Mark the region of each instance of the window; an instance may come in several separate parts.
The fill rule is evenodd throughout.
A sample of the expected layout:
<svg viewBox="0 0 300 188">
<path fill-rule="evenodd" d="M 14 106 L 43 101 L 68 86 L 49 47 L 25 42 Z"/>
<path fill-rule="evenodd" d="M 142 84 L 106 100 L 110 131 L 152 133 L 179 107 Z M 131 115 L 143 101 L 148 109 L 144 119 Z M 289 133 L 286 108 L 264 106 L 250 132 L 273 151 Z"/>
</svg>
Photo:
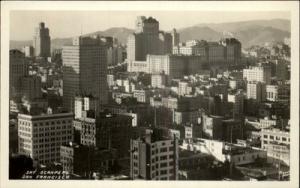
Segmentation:
<svg viewBox="0 0 300 188">
<path fill-rule="evenodd" d="M 264 138 L 268 138 L 268 135 L 264 135 Z"/>
<path fill-rule="evenodd" d="M 282 141 L 287 141 L 286 137 L 282 137 Z"/>
<path fill-rule="evenodd" d="M 160 160 L 166 160 L 167 158 L 167 156 L 162 156 L 161 155 Z"/>
<path fill-rule="evenodd" d="M 167 152 L 167 148 L 162 148 L 161 147 L 160 152 Z"/>
<path fill-rule="evenodd" d="M 163 175 L 167 174 L 167 170 L 162 170 L 161 169 L 160 174 Z"/>
<path fill-rule="evenodd" d="M 274 136 L 270 136 L 270 139 L 274 140 Z"/>
<path fill-rule="evenodd" d="M 167 167 L 167 163 L 161 163 L 160 166 L 161 168 L 166 167 Z"/>
</svg>

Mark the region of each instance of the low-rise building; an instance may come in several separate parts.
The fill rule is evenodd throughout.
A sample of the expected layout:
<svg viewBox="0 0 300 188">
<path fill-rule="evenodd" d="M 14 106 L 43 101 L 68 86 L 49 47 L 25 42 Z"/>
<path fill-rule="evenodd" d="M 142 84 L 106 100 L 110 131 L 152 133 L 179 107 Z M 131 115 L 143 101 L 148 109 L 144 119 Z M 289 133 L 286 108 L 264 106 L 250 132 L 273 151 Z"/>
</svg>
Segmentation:
<svg viewBox="0 0 300 188">
<path fill-rule="evenodd" d="M 143 139 L 137 139 L 131 141 L 131 177 L 134 179 L 157 180 L 178 180 L 178 140 L 165 137 L 161 135 L 154 130 L 152 134 L 148 135 Z"/>
<path fill-rule="evenodd" d="M 273 162 L 277 161 L 284 164 L 289 165 L 290 163 L 290 133 L 287 131 L 271 128 L 269 129 L 262 129 L 261 134 L 261 145 L 262 149 L 266 150 L 268 155 L 269 160 Z"/>
</svg>

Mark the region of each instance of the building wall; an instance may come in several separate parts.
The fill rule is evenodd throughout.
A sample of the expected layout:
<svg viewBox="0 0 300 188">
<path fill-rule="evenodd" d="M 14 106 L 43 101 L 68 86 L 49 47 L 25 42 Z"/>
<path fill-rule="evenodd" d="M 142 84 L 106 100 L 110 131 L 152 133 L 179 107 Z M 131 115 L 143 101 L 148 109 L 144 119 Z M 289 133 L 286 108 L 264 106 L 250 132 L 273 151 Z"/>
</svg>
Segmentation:
<svg viewBox="0 0 300 188">
<path fill-rule="evenodd" d="M 257 101 L 258 102 L 260 102 L 265 101 L 266 97 L 266 85 L 264 83 L 258 82 L 248 82 L 247 85 L 247 99 L 253 99 Z"/>
<path fill-rule="evenodd" d="M 41 78 L 37 76 L 26 76 L 21 79 L 21 87 L 22 97 L 25 97 L 28 101 L 32 101 L 35 99 L 43 98 L 42 97 L 42 93 L 41 88 L 42 90 Z"/>
<path fill-rule="evenodd" d="M 106 47 L 100 44 L 99 39 L 92 38 L 88 38 L 78 37 L 73 40 L 73 46 L 64 46 L 62 54 L 63 62 L 63 72 L 64 70 L 63 83 L 64 81 L 63 88 L 64 106 L 70 109 L 74 108 L 73 104 L 74 96 L 83 94 L 84 95 L 91 95 L 99 99 L 99 104 L 106 104 L 108 101 L 107 71 L 107 66 Z"/>
<path fill-rule="evenodd" d="M 131 172 L 133 179 L 135 179 L 140 176 L 140 178 L 150 180 L 174 180 L 178 179 L 178 145 L 177 140 L 167 140 L 157 141 L 149 143 L 142 142 L 141 140 L 133 140 L 131 146 L 131 150 L 134 151 L 131 156 Z"/>
<path fill-rule="evenodd" d="M 53 114 L 37 116 L 33 116 L 22 114 L 18 114 L 18 126 L 19 148 L 19 153 L 21 154 L 28 155 L 43 164 L 47 164 L 53 162 L 60 162 L 60 146 L 69 142 L 73 140 L 73 127 L 72 129 L 73 113 L 62 113 L 60 114 Z"/>
<path fill-rule="evenodd" d="M 273 159 L 278 160 L 285 163 L 286 165 L 290 165 L 290 133 L 285 131 L 281 131 L 277 129 L 262 129 L 261 134 L 261 148 L 267 151 L 268 158 L 269 157 Z"/>
<path fill-rule="evenodd" d="M 51 46 L 50 48 L 51 43 L 49 33 L 49 29 L 44 26 L 46 25 L 43 22 L 39 23 L 39 25 L 40 26 L 35 29 L 35 34 L 33 38 L 33 44 L 35 55 L 35 56 L 42 57 L 50 57 L 51 55 Z"/>
<path fill-rule="evenodd" d="M 10 50 L 9 65 L 9 94 L 10 98 L 14 98 L 19 96 L 21 91 L 21 79 L 22 77 L 27 75 L 27 66 L 25 60 L 24 54 L 17 50 Z"/>
<path fill-rule="evenodd" d="M 243 78 L 247 80 L 249 82 L 253 82 L 251 81 L 258 82 L 262 82 L 266 84 L 270 84 L 271 78 L 271 68 L 269 67 L 251 67 L 247 69 L 244 69 L 243 72 Z"/>
</svg>

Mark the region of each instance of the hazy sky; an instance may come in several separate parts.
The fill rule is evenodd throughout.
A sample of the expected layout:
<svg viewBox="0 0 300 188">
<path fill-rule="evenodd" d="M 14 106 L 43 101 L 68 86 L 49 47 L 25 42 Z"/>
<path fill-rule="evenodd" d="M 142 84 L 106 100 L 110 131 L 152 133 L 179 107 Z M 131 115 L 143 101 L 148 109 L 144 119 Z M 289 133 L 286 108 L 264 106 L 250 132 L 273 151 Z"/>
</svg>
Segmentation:
<svg viewBox="0 0 300 188">
<path fill-rule="evenodd" d="M 202 23 L 215 23 L 265 19 L 273 19 L 277 18 L 284 19 L 290 19 L 289 12 L 221 12 L 210 11 L 208 12 L 202 11 L 191 11 L 187 12 L 181 11 L 107 11 L 12 11 L 10 14 L 10 40 L 31 40 L 33 35 L 34 29 L 41 21 L 45 22 L 46 27 L 50 28 L 50 35 L 52 39 L 55 38 L 71 37 L 100 30 L 104 30 L 113 27 L 121 27 L 134 28 L 134 25 L 136 17 L 142 15 L 155 17 L 160 23 L 160 30 L 170 30 L 173 28 L 179 28 L 191 26 Z"/>
</svg>

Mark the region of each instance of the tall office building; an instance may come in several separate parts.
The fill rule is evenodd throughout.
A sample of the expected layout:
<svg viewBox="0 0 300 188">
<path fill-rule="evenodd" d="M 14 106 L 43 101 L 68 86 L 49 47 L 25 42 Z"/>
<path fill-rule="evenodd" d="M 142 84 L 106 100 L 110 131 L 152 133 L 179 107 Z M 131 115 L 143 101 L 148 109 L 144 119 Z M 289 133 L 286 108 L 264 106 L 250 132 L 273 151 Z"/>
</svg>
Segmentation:
<svg viewBox="0 0 300 188">
<path fill-rule="evenodd" d="M 234 38 L 225 38 L 220 41 L 221 44 L 226 47 L 226 59 L 228 63 L 231 63 L 236 64 L 240 62 L 241 58 L 241 42 Z"/>
<path fill-rule="evenodd" d="M 247 99 L 253 99 L 257 101 L 258 102 L 262 102 L 266 100 L 266 87 L 265 83 L 257 82 L 248 82 L 247 85 Z"/>
<path fill-rule="evenodd" d="M 169 55 L 147 55 L 147 59 L 148 73 L 155 74 L 159 74 L 163 73 L 169 77 L 169 79 L 177 78 L 181 78 L 185 75 L 194 74 L 201 70 L 203 64 L 202 57 L 200 56 L 189 56 L 173 55 L 167 54 Z"/>
<path fill-rule="evenodd" d="M 22 50 L 25 55 L 25 57 L 33 57 L 34 55 L 34 50 L 33 46 L 24 46 L 22 49 Z"/>
<path fill-rule="evenodd" d="M 164 32 L 160 31 L 159 34 L 159 53 L 164 54 L 172 54 L 172 35 L 169 33 Z"/>
<path fill-rule="evenodd" d="M 238 116 L 243 115 L 244 111 L 244 98 L 245 98 L 243 93 L 241 92 L 243 91 L 239 91 L 236 93 L 228 94 L 228 102 L 232 104 L 233 105 L 232 107 L 232 111 L 234 116 Z"/>
<path fill-rule="evenodd" d="M 23 53 L 21 51 L 17 50 L 10 50 L 9 53 L 10 53 L 9 62 L 9 96 L 10 98 L 14 98 L 18 96 L 20 94 L 21 86 L 21 77 L 27 75 L 27 66 L 25 62 L 25 57 Z"/>
<path fill-rule="evenodd" d="M 159 22 L 155 19 L 151 17 L 147 18 L 143 16 L 138 16 L 135 25 L 136 25 L 135 32 L 128 37 L 127 46 L 127 59 L 130 61 L 145 61 L 147 54 L 161 55 L 167 53 L 172 53 L 172 36 L 168 33 L 166 33 L 159 31 Z"/>
<path fill-rule="evenodd" d="M 131 177 L 134 179 L 157 180 L 178 180 L 178 141 L 175 137 L 173 140 L 170 136 L 163 135 L 165 134 L 160 132 L 164 130 L 158 130 L 154 129 L 152 134 L 147 134 L 145 138 L 141 139 L 131 140 Z"/>
<path fill-rule="evenodd" d="M 54 162 L 60 162 L 60 147 L 62 144 L 66 144 L 73 140 L 73 130 L 72 126 L 73 118 L 73 113 L 59 113 L 57 114 L 34 115 L 20 114 L 18 116 L 18 126 L 19 148 L 19 153 L 21 154 L 28 155 L 35 160 L 42 164 L 48 164 Z"/>
<path fill-rule="evenodd" d="M 73 109 L 74 99 L 75 95 L 90 95 L 98 99 L 98 105 L 106 104 L 108 100 L 107 72 L 107 60 L 106 45 L 101 41 L 99 37 L 74 37 L 72 46 L 64 46 L 62 54 L 63 64 L 63 98 L 64 106 L 68 109 Z"/>
<path fill-rule="evenodd" d="M 87 111 L 91 110 L 95 111 L 97 110 L 96 107 L 97 100 L 96 98 L 80 96 L 76 96 L 75 98 L 74 109 L 75 119 L 81 118 L 86 116 L 84 115 L 83 114 L 83 113 L 87 113 Z"/>
<path fill-rule="evenodd" d="M 41 78 L 38 76 L 34 75 L 30 75 L 28 76 L 22 77 L 21 82 L 21 96 L 25 99 L 29 101 L 32 101 L 36 99 L 42 98 L 42 87 Z"/>
<path fill-rule="evenodd" d="M 173 29 L 171 35 L 172 33 L 172 46 L 176 46 L 179 45 L 180 39 L 180 37 L 179 32 L 178 34 L 175 28 Z"/>
<path fill-rule="evenodd" d="M 50 50 L 51 52 L 51 42 L 49 33 L 49 29 L 45 27 L 45 23 L 44 22 L 40 22 L 42 23 L 39 23 L 39 27 L 35 28 L 35 33 L 33 39 L 33 44 L 35 55 L 35 56 L 42 57 L 50 57 L 51 55 Z"/>
<path fill-rule="evenodd" d="M 199 55 L 205 58 L 202 59 L 208 60 L 208 53 L 209 47 L 208 49 L 208 44 L 206 41 L 202 40 L 201 41 L 195 40 L 190 40 L 185 43 L 173 48 L 173 54 L 191 55 Z"/>
<path fill-rule="evenodd" d="M 243 70 L 243 78 L 247 80 L 248 81 L 265 82 L 263 83 L 270 84 L 271 80 L 271 68 L 267 66 L 258 66 L 256 67 L 252 67 Z"/>
</svg>

